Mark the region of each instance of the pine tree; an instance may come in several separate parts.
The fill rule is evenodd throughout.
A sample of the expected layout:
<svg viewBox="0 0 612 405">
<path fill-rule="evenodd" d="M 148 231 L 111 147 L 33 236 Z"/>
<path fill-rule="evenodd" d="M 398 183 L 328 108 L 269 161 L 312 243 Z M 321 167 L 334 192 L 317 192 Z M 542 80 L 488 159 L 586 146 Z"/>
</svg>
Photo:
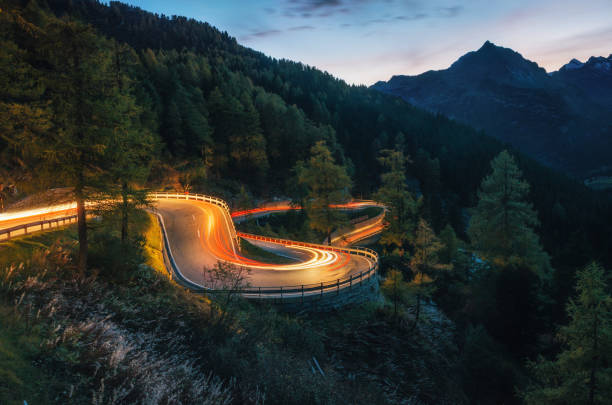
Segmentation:
<svg viewBox="0 0 612 405">
<path fill-rule="evenodd" d="M 241 185 L 240 190 L 236 204 L 237 209 L 239 210 L 243 210 L 252 209 L 254 206 L 253 200 L 247 191 L 244 185 Z"/>
<path fill-rule="evenodd" d="M 403 248 L 413 235 L 416 223 L 416 217 L 421 200 L 415 200 L 411 193 L 407 190 L 405 172 L 406 158 L 402 152 L 391 150 L 383 150 L 382 155 L 379 159 L 380 163 L 388 170 L 381 175 L 382 185 L 374 197 L 377 201 L 385 203 L 387 207 L 385 219 L 386 219 L 387 225 L 381 237 L 381 243 L 399 248 Z"/>
<path fill-rule="evenodd" d="M 450 224 L 447 224 L 440 233 L 440 239 L 444 246 L 439 255 L 440 259 L 444 263 L 453 263 L 458 255 L 458 247 L 459 241 L 453 228 Z"/>
<path fill-rule="evenodd" d="M 476 251 L 491 263 L 501 267 L 511 264 L 526 265 L 543 278 L 548 276 L 550 269 L 549 256 L 543 251 L 534 228 L 539 224 L 537 214 L 530 203 L 526 201 L 530 186 L 522 178 L 522 174 L 511 155 L 506 151 L 502 151 L 491 163 L 492 173 L 483 180 L 478 194 L 479 200 L 469 224 L 468 234 Z"/>
<path fill-rule="evenodd" d="M 394 309 L 394 316 L 396 317 L 398 313 L 398 309 L 399 305 L 407 301 L 409 294 L 409 290 L 408 285 L 404 279 L 402 272 L 394 269 L 391 269 L 381 285 L 382 292 L 392 301 Z"/>
<path fill-rule="evenodd" d="M 19 182 L 20 188 L 35 188 L 36 177 L 32 175 L 32 171 L 24 170 L 24 166 L 30 163 L 29 148 L 23 148 L 33 139 L 45 133 L 51 126 L 51 112 L 49 106 L 42 98 L 46 90 L 44 83 L 44 72 L 28 63 L 28 51 L 19 47 L 14 40 L 14 36 L 20 37 L 22 41 L 36 43 L 42 34 L 41 30 L 11 10 L 0 11 L 0 183 L 4 183 L 5 187 L 14 182 Z M 0 193 L 0 202 L 6 190 Z"/>
<path fill-rule="evenodd" d="M 46 164 L 51 168 L 51 176 L 66 185 L 72 187 L 77 206 L 79 247 L 78 266 L 80 272 L 86 269 L 88 245 L 85 201 L 93 199 L 101 190 L 107 189 L 110 183 L 108 154 L 111 141 L 113 120 L 110 114 L 112 109 L 108 102 L 113 87 L 110 67 L 112 60 L 110 52 L 103 52 L 103 45 L 92 28 L 75 22 L 62 22 L 51 23 L 47 28 L 47 38 L 41 42 L 41 53 L 49 67 L 46 77 L 46 82 L 53 109 L 54 128 L 35 140 L 37 151 Z"/>
<path fill-rule="evenodd" d="M 604 269 L 598 263 L 592 263 L 577 273 L 577 298 L 571 300 L 567 306 L 567 312 L 570 320 L 568 325 L 561 328 L 559 332 L 559 338 L 565 349 L 552 361 L 540 358 L 538 362 L 529 364 L 536 378 L 536 383 L 531 385 L 522 395 L 527 404 L 572 404 L 581 405 L 609 404 L 612 397 L 612 298 L 609 293 Z"/>
<path fill-rule="evenodd" d="M 297 165 L 299 182 L 307 186 L 308 192 L 306 203 L 306 209 L 310 222 L 310 228 L 324 233 L 329 244 L 331 244 L 331 234 L 335 228 L 342 226 L 347 222 L 346 215 L 337 209 L 333 208 L 332 205 L 344 203 L 350 199 L 349 190 L 351 186 L 351 180 L 344 167 L 336 164 L 330 151 L 323 141 L 318 141 L 311 149 L 311 156 L 306 165 Z"/>
<path fill-rule="evenodd" d="M 148 192 L 141 186 L 147 179 L 152 158 L 154 154 L 157 142 L 153 135 L 140 121 L 142 110 L 136 103 L 131 82 L 127 75 L 129 67 L 137 63 L 137 56 L 125 45 L 113 43 L 113 57 L 111 70 L 112 76 L 112 91 L 107 99 L 106 103 L 109 109 L 108 118 L 113 125 L 108 158 L 112 163 L 110 170 L 110 176 L 113 181 L 113 185 L 110 191 L 110 197 L 120 196 L 120 201 L 117 207 L 121 217 L 121 240 L 124 244 L 128 238 L 129 215 L 136 208 L 147 204 L 146 196 Z"/>
<path fill-rule="evenodd" d="M 420 315 L 421 300 L 431 297 L 435 289 L 433 283 L 440 272 L 452 269 L 452 265 L 440 262 L 439 254 L 444 248 L 444 246 L 424 219 L 420 219 L 417 226 L 413 246 L 413 253 L 410 260 L 410 267 L 414 275 L 413 279 L 409 284 L 411 289 L 416 297 L 416 301 L 415 326 L 418 322 Z"/>
</svg>

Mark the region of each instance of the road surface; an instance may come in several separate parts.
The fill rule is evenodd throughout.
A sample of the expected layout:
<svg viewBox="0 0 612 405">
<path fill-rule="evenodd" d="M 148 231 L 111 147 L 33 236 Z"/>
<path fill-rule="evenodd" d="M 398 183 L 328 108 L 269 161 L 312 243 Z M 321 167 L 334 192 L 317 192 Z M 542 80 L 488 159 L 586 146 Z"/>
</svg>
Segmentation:
<svg viewBox="0 0 612 405">
<path fill-rule="evenodd" d="M 275 253 L 295 259 L 295 264 L 273 264 L 256 261 L 241 255 L 231 235 L 233 225 L 229 216 L 224 209 L 216 205 L 200 201 L 190 200 L 158 200 L 155 207 L 163 219 L 173 257 L 182 275 L 190 281 L 200 285 L 207 285 L 203 269 L 214 266 L 219 260 L 250 268 L 249 283 L 254 287 L 285 287 L 321 283 L 331 283 L 368 270 L 373 264 L 370 258 L 339 252 L 333 252 L 328 250 L 252 240 L 250 242 Z"/>
<path fill-rule="evenodd" d="M 251 287 L 299 287 L 325 284 L 326 288 L 339 280 L 341 285 L 351 285 L 353 279 L 367 277 L 377 266 L 378 256 L 373 252 L 357 251 L 349 249 L 335 248 L 298 242 L 274 240 L 261 241 L 259 236 L 242 234 L 250 242 L 264 249 L 293 260 L 290 264 L 265 263 L 243 256 L 239 251 L 233 220 L 249 214 L 264 214 L 270 211 L 281 211 L 294 208 L 284 203 L 272 208 L 263 208 L 230 214 L 226 203 L 213 197 L 160 193 L 151 193 L 156 209 L 162 219 L 171 255 L 183 277 L 199 286 L 210 287 L 210 281 L 206 279 L 205 270 L 216 265 L 219 261 L 249 268 L 248 281 Z M 39 221 L 75 215 L 75 203 L 66 204 L 0 214 L 0 231 Z M 371 236 L 382 229 L 382 216 L 364 222 L 347 231 L 343 240 L 338 239 L 338 245 L 345 245 L 360 238 Z M 351 202 L 337 207 L 341 209 L 353 209 L 371 206 L 373 202 Z M 14 232 L 14 236 L 22 234 L 22 230 Z"/>
</svg>

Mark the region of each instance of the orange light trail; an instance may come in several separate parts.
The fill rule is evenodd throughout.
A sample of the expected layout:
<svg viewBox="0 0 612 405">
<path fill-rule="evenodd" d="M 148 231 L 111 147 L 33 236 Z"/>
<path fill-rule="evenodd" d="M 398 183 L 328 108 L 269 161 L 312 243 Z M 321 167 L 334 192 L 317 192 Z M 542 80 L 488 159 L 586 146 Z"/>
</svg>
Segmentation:
<svg viewBox="0 0 612 405">
<path fill-rule="evenodd" d="M 348 264 L 351 260 L 351 255 L 342 251 L 335 251 L 333 247 L 321 246 L 297 242 L 278 240 L 268 240 L 264 242 L 283 246 L 294 251 L 300 251 L 302 255 L 294 256 L 297 262 L 288 264 L 267 263 L 244 256 L 237 247 L 235 241 L 231 236 L 235 231 L 232 218 L 237 218 L 252 214 L 261 214 L 302 209 L 285 203 L 270 207 L 263 207 L 233 212 L 230 217 L 226 211 L 217 205 L 200 201 L 191 200 L 190 203 L 196 204 L 204 214 L 204 220 L 196 225 L 199 242 L 203 252 L 209 252 L 217 260 L 254 269 L 281 271 L 304 270 L 321 268 L 332 274 Z M 17 221 L 20 225 L 25 223 L 62 216 L 71 215 L 76 211 L 76 202 L 57 205 L 9 213 L 0 214 L 0 229 L 14 226 Z M 356 228 L 332 239 L 346 245 L 365 238 L 379 232 L 382 228 L 382 216 L 377 220 Z M 382 206 L 371 201 L 354 201 L 344 204 L 332 205 L 335 209 L 353 209 L 371 206 Z M 248 239 L 249 235 L 239 235 Z"/>
</svg>

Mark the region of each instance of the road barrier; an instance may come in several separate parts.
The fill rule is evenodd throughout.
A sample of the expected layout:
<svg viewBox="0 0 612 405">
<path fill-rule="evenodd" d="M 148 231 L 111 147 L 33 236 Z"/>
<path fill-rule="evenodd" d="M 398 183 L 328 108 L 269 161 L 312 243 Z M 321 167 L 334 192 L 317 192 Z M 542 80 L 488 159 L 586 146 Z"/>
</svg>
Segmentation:
<svg viewBox="0 0 612 405">
<path fill-rule="evenodd" d="M 236 290 L 209 289 L 188 279 L 183 276 L 174 259 L 161 215 L 157 214 L 161 229 L 166 259 L 171 268 L 169 272 L 172 278 L 181 284 L 197 292 L 222 293 L 238 293 L 249 299 L 278 299 L 295 298 L 302 299 L 318 295 L 340 294 L 342 290 L 359 287 L 365 282 L 375 276 L 379 267 L 379 257 L 376 251 L 362 247 L 349 248 L 287 240 L 237 232 L 231 219 L 231 214 L 228 204 L 223 200 L 215 197 L 197 194 L 186 194 L 163 192 L 149 193 L 150 198 L 156 200 L 165 200 L 169 199 L 201 201 L 214 204 L 222 208 L 231 222 L 231 235 L 239 246 L 240 238 L 249 239 L 291 246 L 308 247 L 340 253 L 360 256 L 366 258 L 370 263 L 367 270 L 332 282 L 276 287 L 249 287 Z M 26 235 L 30 232 L 58 227 L 68 223 L 76 222 L 78 216 L 73 215 L 64 217 L 34 222 L 0 230 L 0 240 L 9 240 L 12 236 Z"/>
<path fill-rule="evenodd" d="M 56 228 L 63 225 L 76 222 L 77 218 L 76 214 L 72 216 L 43 220 L 16 226 L 0 230 L 0 241 L 5 240 L 3 241 L 9 240 L 13 237 L 24 235 L 28 235 L 28 231 L 30 233 L 47 229 Z"/>
<path fill-rule="evenodd" d="M 266 287 L 248 288 L 241 291 L 244 295 L 265 298 L 265 296 L 284 297 L 317 293 L 334 292 L 339 293 L 341 289 L 356 286 L 361 286 L 362 282 L 375 275 L 378 269 L 379 263 L 379 257 L 377 252 L 369 248 L 361 247 L 349 248 L 295 241 L 268 237 L 238 232 L 238 236 L 243 238 L 280 244 L 290 247 L 294 246 L 303 247 L 310 247 L 340 253 L 356 255 L 368 258 L 370 264 L 369 269 L 342 279 L 338 279 L 334 282 L 326 283 L 305 284 L 301 285 L 278 287 Z"/>
<path fill-rule="evenodd" d="M 233 222 L 231 219 L 231 213 L 229 205 L 225 201 L 221 199 L 216 197 L 198 194 L 184 194 L 168 192 L 153 192 L 148 195 L 151 199 L 157 200 L 164 199 L 195 200 L 198 201 L 202 201 L 214 204 L 222 208 L 226 212 L 227 216 L 230 220 L 231 225 L 230 229 L 231 235 L 235 242 L 237 246 L 240 246 L 239 239 L 237 236 L 235 227 Z"/>
</svg>

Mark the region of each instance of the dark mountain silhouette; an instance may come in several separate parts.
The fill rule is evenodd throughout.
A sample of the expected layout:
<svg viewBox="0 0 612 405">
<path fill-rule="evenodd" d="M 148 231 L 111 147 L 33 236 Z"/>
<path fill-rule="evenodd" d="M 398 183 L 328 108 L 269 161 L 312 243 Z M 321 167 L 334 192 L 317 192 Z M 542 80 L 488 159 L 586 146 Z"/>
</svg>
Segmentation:
<svg viewBox="0 0 612 405">
<path fill-rule="evenodd" d="M 513 145 L 546 164 L 579 177 L 588 177 L 598 174 L 605 174 L 612 169 L 612 123 L 610 119 L 612 104 L 612 58 L 592 57 L 585 64 L 574 59 L 557 72 L 549 74 L 542 68 L 510 49 L 497 46 L 488 41 L 478 50 L 467 53 L 445 70 L 429 71 L 417 76 L 394 76 L 387 82 L 378 82 L 372 87 L 383 92 L 399 96 L 415 105 L 469 124 Z"/>
</svg>

